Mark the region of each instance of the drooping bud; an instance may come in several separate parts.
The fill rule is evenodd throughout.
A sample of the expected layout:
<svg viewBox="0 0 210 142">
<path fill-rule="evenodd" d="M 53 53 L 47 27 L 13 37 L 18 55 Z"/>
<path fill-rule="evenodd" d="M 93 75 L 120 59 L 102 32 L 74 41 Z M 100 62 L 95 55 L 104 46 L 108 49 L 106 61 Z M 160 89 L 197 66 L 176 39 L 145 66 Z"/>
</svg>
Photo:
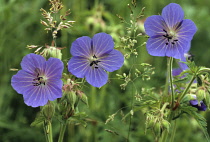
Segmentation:
<svg viewBox="0 0 210 142">
<path fill-rule="evenodd" d="M 87 105 L 88 107 L 88 99 L 84 92 L 83 92 L 79 90 L 77 90 L 76 94 L 78 95 L 76 96 L 80 96 L 79 97 L 83 103 Z"/>
<path fill-rule="evenodd" d="M 48 120 L 52 119 L 53 116 L 55 112 L 55 108 L 54 103 L 50 102 L 49 102 L 44 106 L 43 106 L 42 110 L 44 117 Z"/>
</svg>

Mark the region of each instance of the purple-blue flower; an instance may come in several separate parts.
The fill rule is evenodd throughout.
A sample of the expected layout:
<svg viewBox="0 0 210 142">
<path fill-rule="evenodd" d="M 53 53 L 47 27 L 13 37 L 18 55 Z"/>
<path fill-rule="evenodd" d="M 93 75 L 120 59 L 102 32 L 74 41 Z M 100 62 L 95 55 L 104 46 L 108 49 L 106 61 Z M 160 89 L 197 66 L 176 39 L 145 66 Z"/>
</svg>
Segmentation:
<svg viewBox="0 0 210 142">
<path fill-rule="evenodd" d="M 49 58 L 46 62 L 45 58 L 40 55 L 37 55 L 32 53 L 27 55 L 22 59 L 21 65 L 22 69 L 23 70 L 19 70 L 15 76 L 14 74 L 11 80 L 11 84 L 12 86 L 18 93 L 23 95 L 24 101 L 28 106 L 36 107 L 40 106 L 44 106 L 49 100 L 52 101 L 58 98 L 62 98 L 62 87 L 63 83 L 61 79 L 62 75 L 63 67 L 64 69 L 62 61 L 56 58 Z"/>
<path fill-rule="evenodd" d="M 114 43 L 112 38 L 109 34 L 103 33 L 99 33 L 94 35 L 92 39 L 90 37 L 86 36 L 81 37 L 76 39 L 72 44 L 70 51 L 73 57 L 69 60 L 68 65 L 68 70 L 74 75 L 79 78 L 83 78 L 85 77 L 88 83 L 95 87 L 100 87 L 107 83 L 108 79 L 108 75 L 107 75 L 106 71 L 111 72 L 120 69 L 124 62 L 124 58 L 121 52 L 118 51 L 114 49 Z"/>
<path fill-rule="evenodd" d="M 147 18 L 144 24 L 146 34 L 150 37 L 149 38 L 146 45 L 147 50 L 150 55 L 157 56 L 165 56 L 172 57 L 177 59 L 181 59 L 182 55 L 190 50 L 190 43 L 194 35 L 197 30 L 196 26 L 193 21 L 192 21 L 188 19 L 184 19 L 184 13 L 180 5 L 174 3 L 170 3 L 170 4 L 163 8 L 162 13 L 161 15 L 154 15 Z"/>
<path fill-rule="evenodd" d="M 196 97 L 194 94 L 193 96 L 195 99 L 194 100 L 190 100 L 190 105 L 197 108 L 199 111 L 204 111 L 208 108 L 207 107 L 204 103 L 205 102 L 201 101 L 200 102 L 199 104 L 197 99 L 196 101 Z"/>
</svg>

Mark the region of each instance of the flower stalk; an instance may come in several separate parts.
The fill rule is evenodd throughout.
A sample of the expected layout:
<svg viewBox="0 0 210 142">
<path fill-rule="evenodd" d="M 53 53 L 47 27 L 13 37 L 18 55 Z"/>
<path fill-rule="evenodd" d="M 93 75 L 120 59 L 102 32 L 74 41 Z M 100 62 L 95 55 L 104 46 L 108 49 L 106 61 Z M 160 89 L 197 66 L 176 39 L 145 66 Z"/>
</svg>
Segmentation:
<svg viewBox="0 0 210 142">
<path fill-rule="evenodd" d="M 63 123 L 61 123 L 60 126 L 60 130 L 58 142 L 63 142 L 63 139 L 65 132 L 67 124 L 67 122 Z"/>
<path fill-rule="evenodd" d="M 49 120 L 45 121 L 44 122 L 44 126 L 43 124 L 44 128 L 44 131 L 46 139 L 46 142 L 53 142 L 52 130 L 52 126 L 51 121 L 47 121 Z"/>
<path fill-rule="evenodd" d="M 168 69 L 169 75 L 170 86 L 171 92 L 171 109 L 173 109 L 174 105 L 175 98 L 174 95 L 173 79 L 172 72 L 173 61 L 173 57 L 170 57 L 169 60 L 169 71 Z"/>
</svg>

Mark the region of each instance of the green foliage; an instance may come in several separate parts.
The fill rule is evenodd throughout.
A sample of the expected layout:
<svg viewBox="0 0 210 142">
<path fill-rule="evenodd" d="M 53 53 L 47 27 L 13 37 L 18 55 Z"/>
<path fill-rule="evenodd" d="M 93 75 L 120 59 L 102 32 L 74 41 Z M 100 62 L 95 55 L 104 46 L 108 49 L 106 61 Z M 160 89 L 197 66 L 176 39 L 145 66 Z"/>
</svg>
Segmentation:
<svg viewBox="0 0 210 142">
<path fill-rule="evenodd" d="M 196 112 L 197 109 L 191 106 L 181 106 L 181 107 L 180 109 L 190 115 L 194 118 L 195 118 L 204 134 L 205 134 L 207 141 L 210 141 L 209 134 L 208 134 L 206 126 L 207 126 L 206 120 L 203 116 Z"/>
</svg>

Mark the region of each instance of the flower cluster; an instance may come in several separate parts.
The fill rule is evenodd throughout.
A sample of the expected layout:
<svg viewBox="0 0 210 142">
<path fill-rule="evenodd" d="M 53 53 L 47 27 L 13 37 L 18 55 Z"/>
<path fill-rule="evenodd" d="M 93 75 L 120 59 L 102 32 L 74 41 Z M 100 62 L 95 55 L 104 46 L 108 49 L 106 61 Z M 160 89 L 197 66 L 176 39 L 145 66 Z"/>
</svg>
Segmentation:
<svg viewBox="0 0 210 142">
<path fill-rule="evenodd" d="M 121 52 L 114 49 L 114 44 L 113 40 L 111 36 L 105 33 L 98 33 L 92 39 L 86 36 L 81 37 L 77 39 L 73 43 L 71 49 L 71 53 L 73 56 L 68 63 L 68 70 L 74 75 L 79 78 L 83 78 L 86 77 L 88 83 L 96 87 L 100 87 L 107 83 L 108 77 L 106 71 L 112 72 L 118 69 L 122 66 L 124 62 L 124 58 Z M 62 98 L 62 88 L 63 84 L 61 80 L 63 68 L 63 64 L 60 59 L 50 57 L 47 62 L 43 56 L 31 53 L 24 57 L 21 63 L 22 70 L 12 77 L 11 83 L 13 87 L 18 93 L 23 94 L 24 100 L 27 105 L 34 107 L 42 106 L 46 104 L 49 100 L 52 101 L 58 98 Z"/>
</svg>

